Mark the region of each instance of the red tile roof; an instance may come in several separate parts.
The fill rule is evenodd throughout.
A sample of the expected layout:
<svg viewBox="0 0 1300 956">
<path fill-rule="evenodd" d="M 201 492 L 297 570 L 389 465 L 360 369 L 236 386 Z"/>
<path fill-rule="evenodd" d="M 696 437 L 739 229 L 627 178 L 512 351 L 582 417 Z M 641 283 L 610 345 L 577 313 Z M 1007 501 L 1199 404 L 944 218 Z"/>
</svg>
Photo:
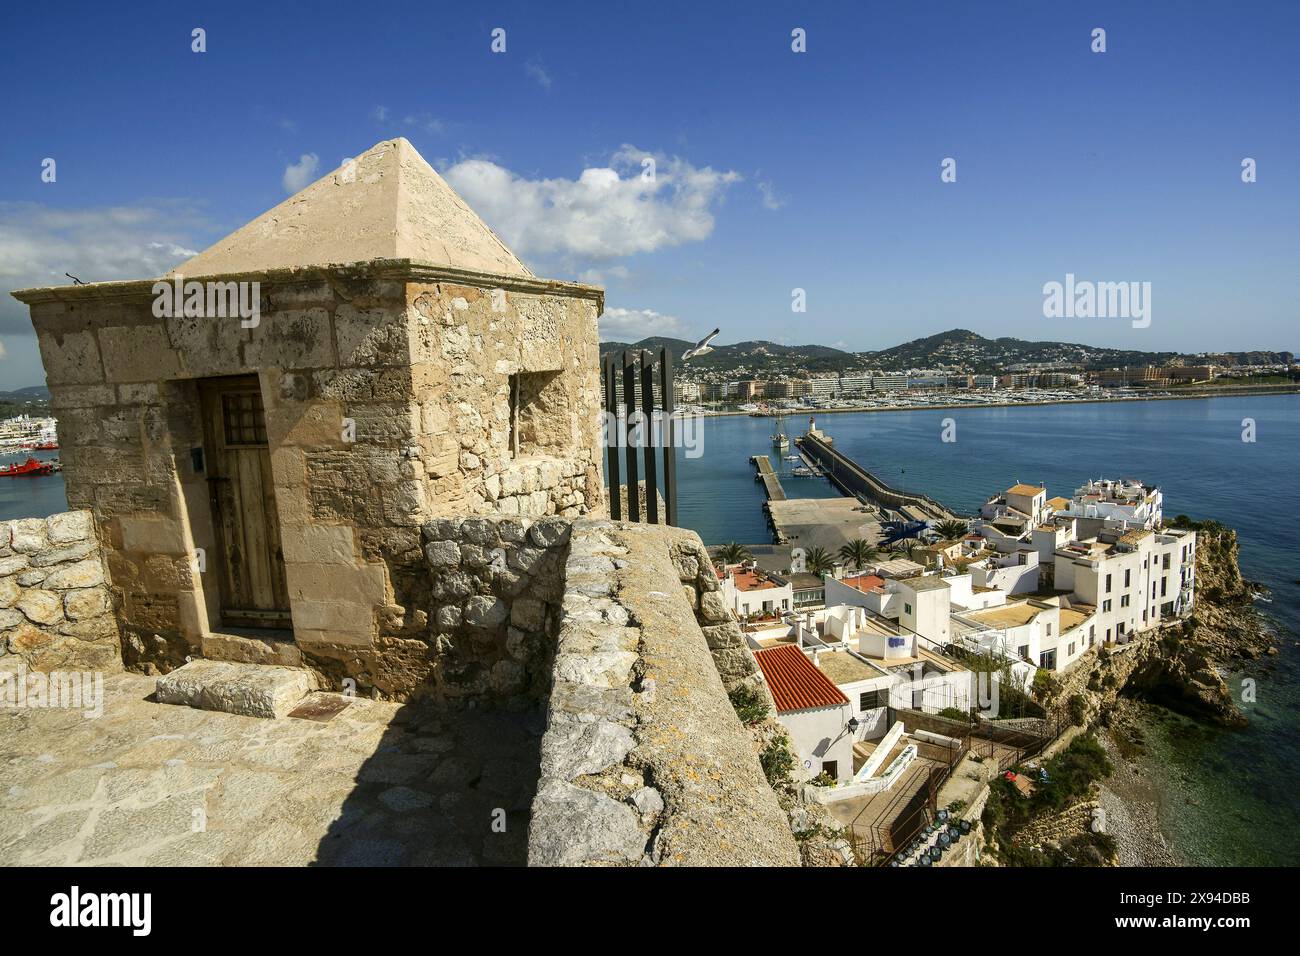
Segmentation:
<svg viewBox="0 0 1300 956">
<path fill-rule="evenodd" d="M 877 575 L 862 574 L 855 576 L 847 576 L 841 579 L 841 583 L 865 593 L 881 589 L 885 585 L 885 580 Z"/>
<path fill-rule="evenodd" d="M 755 657 L 773 696 L 779 713 L 848 703 L 848 699 L 794 644 L 755 651 Z"/>
<path fill-rule="evenodd" d="M 737 589 L 744 592 L 767 589 L 774 589 L 779 586 L 769 579 L 752 570 L 744 569 L 733 572 L 734 583 Z"/>
</svg>

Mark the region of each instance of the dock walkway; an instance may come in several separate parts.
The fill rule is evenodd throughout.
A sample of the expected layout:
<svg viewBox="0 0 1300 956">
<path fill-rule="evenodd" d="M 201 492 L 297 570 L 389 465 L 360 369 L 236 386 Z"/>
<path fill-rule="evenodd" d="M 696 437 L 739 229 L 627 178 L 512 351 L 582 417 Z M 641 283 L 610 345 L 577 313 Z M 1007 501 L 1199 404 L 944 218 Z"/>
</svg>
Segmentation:
<svg viewBox="0 0 1300 956">
<path fill-rule="evenodd" d="M 753 455 L 749 461 L 756 466 L 756 473 L 755 480 L 763 483 L 769 501 L 786 501 L 787 497 L 767 455 Z"/>
</svg>

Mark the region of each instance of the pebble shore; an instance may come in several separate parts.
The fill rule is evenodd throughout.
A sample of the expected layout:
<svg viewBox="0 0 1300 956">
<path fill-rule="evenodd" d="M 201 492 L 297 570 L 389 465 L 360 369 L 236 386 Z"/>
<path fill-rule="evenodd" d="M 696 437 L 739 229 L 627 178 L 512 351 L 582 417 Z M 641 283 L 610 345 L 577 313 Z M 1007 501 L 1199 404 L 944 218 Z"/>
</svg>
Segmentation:
<svg viewBox="0 0 1300 956">
<path fill-rule="evenodd" d="M 1171 867 L 1183 865 L 1169 845 L 1159 825 L 1159 793 L 1137 765 L 1121 755 L 1119 748 L 1106 732 L 1098 737 L 1115 767 L 1114 772 L 1099 784 L 1100 804 L 1106 815 L 1106 829 L 1116 842 L 1119 865 L 1127 867 Z"/>
</svg>

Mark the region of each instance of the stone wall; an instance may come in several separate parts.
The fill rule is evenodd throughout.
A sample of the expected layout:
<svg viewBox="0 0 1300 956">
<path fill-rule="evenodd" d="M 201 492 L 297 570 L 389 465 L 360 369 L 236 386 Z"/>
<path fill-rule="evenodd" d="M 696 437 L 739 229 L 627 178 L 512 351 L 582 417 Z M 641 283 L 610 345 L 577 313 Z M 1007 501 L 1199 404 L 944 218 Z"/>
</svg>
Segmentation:
<svg viewBox="0 0 1300 956">
<path fill-rule="evenodd" d="M 1089 798 L 1053 814 L 1040 815 L 1016 833 L 1014 841 L 1027 847 L 1035 847 L 1050 843 L 1059 844 L 1090 831 L 1094 813 L 1099 806 L 1097 799 Z"/>
<path fill-rule="evenodd" d="M 29 669 L 39 671 L 66 670 L 121 670 L 119 635 L 105 578 L 101 553 L 89 511 L 79 510 L 49 516 L 0 522 L 0 656 L 18 656 Z"/>
<path fill-rule="evenodd" d="M 573 516 L 602 510 L 597 320 L 600 290 L 534 279 L 470 273 L 393 259 L 352 267 L 288 270 L 228 277 L 261 283 L 261 320 L 249 328 L 236 318 L 155 315 L 151 282 L 109 283 L 26 293 L 58 422 L 69 502 L 94 513 L 131 667 L 167 670 L 191 656 L 222 657 L 233 646 L 220 623 L 217 538 L 208 476 L 194 454 L 205 441 L 199 381 L 254 374 L 264 407 L 275 507 L 297 651 L 322 660 L 374 662 L 365 675 L 371 687 L 401 687 L 411 653 L 424 653 L 405 643 L 426 629 L 428 581 L 421 577 L 424 523 L 432 519 L 482 515 Z M 195 557 L 199 551 L 212 558 L 206 571 Z"/>
<path fill-rule="evenodd" d="M 775 704 L 739 623 L 729 609 L 722 595 L 721 583 L 715 572 L 711 558 L 697 534 L 674 530 L 670 532 L 671 554 L 683 592 L 704 634 L 715 666 L 728 693 L 740 685 L 751 685 L 766 698 L 771 712 L 775 714 Z"/>
<path fill-rule="evenodd" d="M 427 619 L 427 627 L 414 636 L 409 671 L 389 675 L 382 692 L 395 694 L 413 686 L 444 701 L 463 698 L 490 699 L 517 706 L 540 703 L 549 692 L 553 657 L 564 586 L 563 575 L 571 522 L 564 518 L 504 518 L 431 519 L 422 529 L 426 598 L 419 603 L 428 610 L 413 616 L 416 621 Z M 381 654 L 379 663 L 388 658 L 397 659 L 398 655 Z"/>
<path fill-rule="evenodd" d="M 675 542 L 689 536 L 702 552 L 698 537 L 687 531 L 593 519 L 575 521 L 565 571 L 565 587 L 546 732 L 541 747 L 541 774 L 529 830 L 529 863 L 539 865 L 798 865 L 800 854 L 784 812 L 762 773 L 753 744 L 730 703 L 685 590 L 678 583 L 685 567 Z"/>
</svg>

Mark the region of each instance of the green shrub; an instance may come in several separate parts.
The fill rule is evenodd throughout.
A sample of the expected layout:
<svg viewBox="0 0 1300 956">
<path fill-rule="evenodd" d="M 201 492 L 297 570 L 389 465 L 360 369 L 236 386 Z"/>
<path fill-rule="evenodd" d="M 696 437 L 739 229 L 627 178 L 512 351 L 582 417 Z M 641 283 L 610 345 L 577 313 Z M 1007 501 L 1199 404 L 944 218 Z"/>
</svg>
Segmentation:
<svg viewBox="0 0 1300 956">
<path fill-rule="evenodd" d="M 1078 737 L 1063 751 L 1046 762 L 1048 781 L 1038 785 L 1032 801 L 1037 807 L 1050 810 L 1060 810 L 1088 794 L 1094 782 L 1113 773 L 1113 766 L 1097 738 L 1089 733 Z"/>
<path fill-rule="evenodd" d="M 946 707 L 939 711 L 937 716 L 964 723 L 970 723 L 970 718 L 969 713 L 958 708 L 952 707 Z"/>
<path fill-rule="evenodd" d="M 1059 694 L 1062 688 L 1059 680 L 1051 673 L 1043 669 L 1038 669 L 1035 674 L 1033 685 L 1033 692 L 1035 697 L 1041 700 L 1050 700 Z"/>
<path fill-rule="evenodd" d="M 777 736 L 760 752 L 760 763 L 770 786 L 774 788 L 789 784 L 795 761 L 789 745 L 789 737 Z"/>
<path fill-rule="evenodd" d="M 747 684 L 739 684 L 729 694 L 729 698 L 737 714 L 744 724 L 752 725 L 762 721 L 770 715 L 768 705 L 762 694 L 754 686 Z"/>
</svg>

